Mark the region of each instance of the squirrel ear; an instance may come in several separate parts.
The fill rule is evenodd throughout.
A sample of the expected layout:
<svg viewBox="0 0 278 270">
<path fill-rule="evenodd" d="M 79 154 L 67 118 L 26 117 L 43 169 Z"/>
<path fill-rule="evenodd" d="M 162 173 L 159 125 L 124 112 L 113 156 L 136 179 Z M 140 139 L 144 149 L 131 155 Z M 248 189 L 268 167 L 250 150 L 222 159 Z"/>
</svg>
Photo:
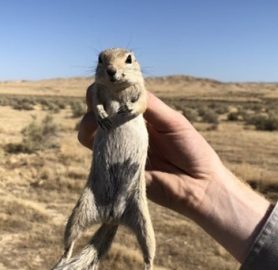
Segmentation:
<svg viewBox="0 0 278 270">
<path fill-rule="evenodd" d="M 98 63 L 103 63 L 103 61 L 101 55 L 102 54 L 99 54 L 98 59 Z"/>
<path fill-rule="evenodd" d="M 132 58 L 131 54 L 129 54 L 126 59 L 125 63 L 130 64 L 132 63 Z"/>
</svg>

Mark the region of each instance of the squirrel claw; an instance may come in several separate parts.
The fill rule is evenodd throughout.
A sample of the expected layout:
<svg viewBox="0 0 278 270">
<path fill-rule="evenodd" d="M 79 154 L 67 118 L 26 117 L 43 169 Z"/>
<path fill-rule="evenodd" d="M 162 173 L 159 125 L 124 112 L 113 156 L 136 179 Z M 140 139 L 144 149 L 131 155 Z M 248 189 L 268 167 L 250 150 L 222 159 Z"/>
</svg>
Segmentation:
<svg viewBox="0 0 278 270">
<path fill-rule="evenodd" d="M 132 111 L 126 104 L 121 106 L 120 107 L 118 111 L 118 114 L 127 114 L 131 112 Z"/>
<path fill-rule="evenodd" d="M 103 129 L 107 129 L 107 130 L 111 128 L 112 127 L 112 123 L 110 119 L 108 117 L 103 119 L 98 119 L 97 123 L 98 123 L 99 126 Z"/>
</svg>

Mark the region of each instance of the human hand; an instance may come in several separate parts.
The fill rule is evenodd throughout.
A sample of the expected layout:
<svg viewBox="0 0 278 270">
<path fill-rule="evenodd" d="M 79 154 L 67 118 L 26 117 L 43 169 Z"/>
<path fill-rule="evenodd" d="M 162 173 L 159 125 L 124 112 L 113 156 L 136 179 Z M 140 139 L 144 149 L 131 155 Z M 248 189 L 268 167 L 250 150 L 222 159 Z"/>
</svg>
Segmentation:
<svg viewBox="0 0 278 270">
<path fill-rule="evenodd" d="M 233 175 L 223 164 L 216 153 L 206 141 L 187 120 L 184 116 L 172 109 L 152 94 L 149 94 L 147 111 L 144 115 L 147 121 L 150 140 L 150 144 L 146 174 L 148 187 L 147 191 L 149 198 L 158 203 L 174 210 L 192 219 L 232 254 L 238 261 L 243 262 L 256 235 L 267 217 L 270 205 L 268 201 L 252 190 L 245 184 Z"/>
<path fill-rule="evenodd" d="M 195 129 L 184 116 L 171 108 L 154 95 L 149 93 L 148 98 L 148 107 L 144 116 L 147 122 L 150 143 L 146 173 L 148 197 L 155 202 L 169 208 L 181 213 L 191 218 L 196 214 L 196 210 L 200 211 L 204 194 L 217 176 L 222 173 L 225 169 L 217 154 L 199 133 Z"/>
<path fill-rule="evenodd" d="M 238 261 L 243 262 L 252 243 L 267 217 L 271 205 L 266 199 L 252 190 L 245 184 L 233 175 L 223 164 L 216 153 L 206 141 L 182 115 L 169 107 L 158 98 L 149 93 L 147 110 L 144 115 L 146 120 L 149 133 L 150 143 L 146 172 L 147 186 L 147 191 L 149 198 L 163 206 L 170 208 L 192 219 L 233 255 Z M 94 136 L 97 125 L 95 117 L 90 104 L 92 97 L 92 87 L 89 87 L 86 98 L 88 106 L 88 111 L 81 121 L 78 137 L 81 143 L 92 150 Z"/>
<path fill-rule="evenodd" d="M 211 147 L 189 122 L 185 117 L 167 105 L 154 95 L 150 93 L 148 95 L 148 106 L 144 116 L 147 122 L 150 142 L 146 172 L 147 188 L 148 197 L 155 202 L 159 204 L 191 217 L 195 212 L 195 208 L 200 206 L 203 195 L 217 173 L 221 173 L 223 166 L 217 155 Z M 91 108 L 93 87 L 89 87 L 87 92 L 86 99 L 88 108 L 88 112 L 82 120 L 78 137 L 81 143 L 91 149 L 93 144 L 94 133 L 97 127 L 96 120 Z"/>
</svg>

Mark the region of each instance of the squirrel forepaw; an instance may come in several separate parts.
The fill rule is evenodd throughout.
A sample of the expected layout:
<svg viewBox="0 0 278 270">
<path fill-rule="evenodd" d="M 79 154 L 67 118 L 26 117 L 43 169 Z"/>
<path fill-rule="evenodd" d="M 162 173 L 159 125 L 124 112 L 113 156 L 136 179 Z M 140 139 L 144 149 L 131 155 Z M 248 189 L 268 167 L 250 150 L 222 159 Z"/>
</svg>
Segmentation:
<svg viewBox="0 0 278 270">
<path fill-rule="evenodd" d="M 97 122 L 99 126 L 103 129 L 106 129 L 107 130 L 111 128 L 112 127 L 112 123 L 110 119 L 108 118 L 110 117 L 105 117 L 107 118 L 98 118 Z"/>
<path fill-rule="evenodd" d="M 130 107 L 126 104 L 122 105 L 121 105 L 118 111 L 118 114 L 123 115 L 124 115 L 128 114 L 132 112 L 132 110 L 133 109 L 129 108 Z"/>
</svg>

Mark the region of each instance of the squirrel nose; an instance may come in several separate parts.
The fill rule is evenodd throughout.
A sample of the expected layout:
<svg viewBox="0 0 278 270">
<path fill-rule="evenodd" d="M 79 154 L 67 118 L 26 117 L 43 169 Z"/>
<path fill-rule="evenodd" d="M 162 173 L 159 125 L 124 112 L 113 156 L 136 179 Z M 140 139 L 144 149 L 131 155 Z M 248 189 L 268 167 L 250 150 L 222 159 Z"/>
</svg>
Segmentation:
<svg viewBox="0 0 278 270">
<path fill-rule="evenodd" d="M 109 76 L 112 77 L 116 74 L 117 70 L 113 67 L 107 67 L 106 71 Z"/>
</svg>

